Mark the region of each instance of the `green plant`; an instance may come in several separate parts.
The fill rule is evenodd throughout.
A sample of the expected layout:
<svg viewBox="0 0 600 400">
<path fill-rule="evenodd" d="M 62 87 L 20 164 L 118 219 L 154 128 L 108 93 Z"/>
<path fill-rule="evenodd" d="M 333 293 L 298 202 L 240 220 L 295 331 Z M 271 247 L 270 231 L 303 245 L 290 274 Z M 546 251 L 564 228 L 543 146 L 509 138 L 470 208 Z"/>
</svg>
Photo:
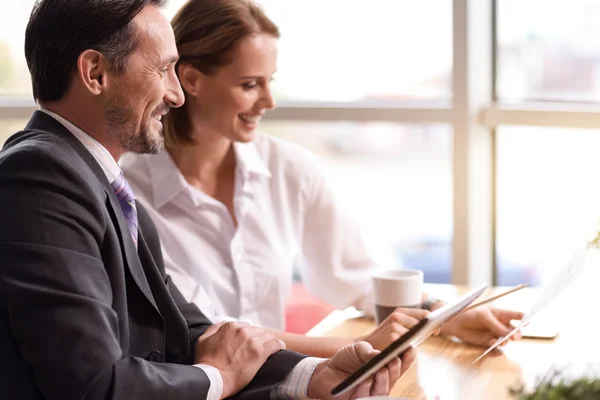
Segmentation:
<svg viewBox="0 0 600 400">
<path fill-rule="evenodd" d="M 526 393 L 522 386 L 518 389 L 511 389 L 511 393 L 517 400 L 596 400 L 600 399 L 600 379 L 588 377 L 582 377 L 575 379 L 564 379 L 560 378 L 558 373 L 554 373 L 552 378 L 539 384 L 537 388 L 532 392 Z"/>
</svg>

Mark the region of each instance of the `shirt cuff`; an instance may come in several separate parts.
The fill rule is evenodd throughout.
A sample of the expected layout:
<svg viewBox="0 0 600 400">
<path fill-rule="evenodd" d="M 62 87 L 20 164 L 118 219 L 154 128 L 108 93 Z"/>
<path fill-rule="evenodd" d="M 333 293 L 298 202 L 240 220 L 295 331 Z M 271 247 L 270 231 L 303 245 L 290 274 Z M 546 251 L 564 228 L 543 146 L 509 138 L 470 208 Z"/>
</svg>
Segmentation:
<svg viewBox="0 0 600 400">
<path fill-rule="evenodd" d="M 283 382 L 275 389 L 271 393 L 271 400 L 310 400 L 307 394 L 309 383 L 318 364 L 324 361 L 324 359 L 312 357 L 307 357 L 300 361 L 292 370 Z"/>
<path fill-rule="evenodd" d="M 232 317 L 224 316 L 211 316 L 207 318 L 214 324 L 229 322 L 240 321 L 237 319 Z"/>
<path fill-rule="evenodd" d="M 222 395 L 223 389 L 223 382 L 222 377 L 218 369 L 212 366 L 205 364 L 195 364 L 192 366 L 202 369 L 205 373 L 210 381 L 210 385 L 206 399 L 207 400 L 220 400 Z"/>
</svg>

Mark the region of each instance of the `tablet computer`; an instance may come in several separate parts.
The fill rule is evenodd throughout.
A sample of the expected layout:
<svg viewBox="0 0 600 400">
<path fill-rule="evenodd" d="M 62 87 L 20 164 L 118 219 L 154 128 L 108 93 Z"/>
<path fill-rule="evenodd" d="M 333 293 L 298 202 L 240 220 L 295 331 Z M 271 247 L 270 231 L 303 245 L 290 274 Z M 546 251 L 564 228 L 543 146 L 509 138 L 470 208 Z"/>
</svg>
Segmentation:
<svg viewBox="0 0 600 400">
<path fill-rule="evenodd" d="M 470 291 L 453 302 L 446 305 L 432 312 L 425 318 L 398 339 L 392 343 L 380 353 L 364 364 L 336 387 L 332 389 L 331 394 L 335 396 L 342 394 L 358 385 L 369 378 L 395 358 L 401 356 L 406 350 L 417 346 L 434 333 L 445 323 L 465 308 L 486 291 L 487 285 L 483 285 Z"/>
<path fill-rule="evenodd" d="M 523 338 L 540 339 L 553 339 L 557 337 L 559 333 L 558 325 L 555 323 L 540 322 L 534 319 L 530 324 L 525 326 L 521 328 L 521 333 Z M 512 326 L 516 327 L 519 325 L 516 323 L 511 323 Z"/>
</svg>

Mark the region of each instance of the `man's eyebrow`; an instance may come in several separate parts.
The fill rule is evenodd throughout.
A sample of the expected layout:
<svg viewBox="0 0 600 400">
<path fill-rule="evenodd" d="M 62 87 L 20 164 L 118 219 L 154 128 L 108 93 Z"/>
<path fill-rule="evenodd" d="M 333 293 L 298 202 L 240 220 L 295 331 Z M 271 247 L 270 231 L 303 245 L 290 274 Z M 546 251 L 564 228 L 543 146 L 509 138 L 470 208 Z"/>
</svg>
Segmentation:
<svg viewBox="0 0 600 400">
<path fill-rule="evenodd" d="M 179 59 L 179 55 L 173 55 L 175 56 L 171 56 L 163 60 L 162 60 L 161 64 L 167 64 L 176 63 Z"/>
</svg>

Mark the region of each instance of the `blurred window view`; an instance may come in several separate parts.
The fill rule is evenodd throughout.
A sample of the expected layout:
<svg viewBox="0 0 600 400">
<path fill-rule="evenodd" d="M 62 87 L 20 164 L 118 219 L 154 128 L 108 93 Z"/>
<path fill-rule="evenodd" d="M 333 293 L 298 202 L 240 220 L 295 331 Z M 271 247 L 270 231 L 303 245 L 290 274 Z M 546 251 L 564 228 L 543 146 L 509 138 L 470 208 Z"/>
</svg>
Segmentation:
<svg viewBox="0 0 600 400">
<path fill-rule="evenodd" d="M 28 121 L 28 120 L 24 119 L 11 118 L 7 119 L 0 119 L 0 148 L 3 146 L 6 140 L 11 135 L 15 133 L 24 128 Z"/>
<path fill-rule="evenodd" d="M 538 127 L 500 127 L 497 131 L 497 280 L 499 284 L 512 285 L 520 283 L 543 284 L 560 268 L 564 266 L 574 252 L 584 246 L 595 228 L 600 214 L 600 187 L 595 182 L 595 162 L 600 144 L 600 131 Z M 498 42 L 497 89 L 499 100 L 512 102 L 525 101 L 593 102 L 600 101 L 600 3 L 596 0 L 557 0 L 553 1 L 533 0 L 502 0 L 497 2 L 498 12 Z"/>
<path fill-rule="evenodd" d="M 257 0 L 267 14 L 280 28 L 278 71 L 273 86 L 276 98 L 282 100 L 348 101 L 426 99 L 449 99 L 452 56 L 452 0 L 422 0 L 418 1 L 398 0 L 372 0 L 368 2 L 341 0 Z M 165 14 L 171 17 L 185 0 L 171 0 Z"/>
<path fill-rule="evenodd" d="M 262 131 L 298 143 L 317 154 L 320 158 L 329 181 L 335 190 L 339 204 L 357 220 L 368 244 L 377 260 L 383 265 L 390 268 L 423 268 L 427 282 L 449 282 L 451 273 L 452 253 L 452 206 L 451 129 L 445 125 L 407 125 L 401 124 L 341 122 L 330 123 L 282 122 L 267 121 L 262 123 Z"/>
<path fill-rule="evenodd" d="M 17 0 L 3 1 L 0 5 L 0 97 L 5 96 L 31 97 L 31 85 L 30 78 L 24 55 L 24 37 L 25 29 L 35 0 Z"/>
<path fill-rule="evenodd" d="M 600 220 L 600 188 L 597 165 L 600 146 L 600 131 L 594 130 L 535 127 L 501 127 L 497 134 L 497 276 L 499 283 L 509 285 L 527 282 L 534 284 L 543 284 L 565 265 L 576 250 L 583 248 L 590 239 Z"/>
<path fill-rule="evenodd" d="M 595 102 L 600 101 L 600 0 L 498 0 L 497 4 L 498 10 L 498 65 L 497 90 L 500 101 L 562 101 Z"/>
</svg>

